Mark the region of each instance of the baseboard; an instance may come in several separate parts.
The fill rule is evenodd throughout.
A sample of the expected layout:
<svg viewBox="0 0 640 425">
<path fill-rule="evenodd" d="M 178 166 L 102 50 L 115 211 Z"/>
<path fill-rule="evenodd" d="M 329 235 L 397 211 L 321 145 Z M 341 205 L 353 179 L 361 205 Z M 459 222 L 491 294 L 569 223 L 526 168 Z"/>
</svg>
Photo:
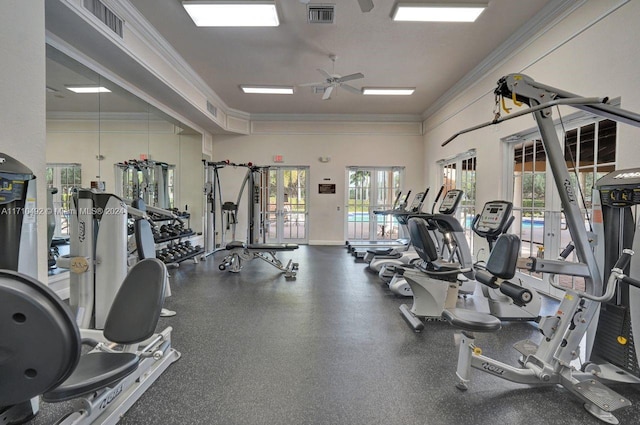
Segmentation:
<svg viewBox="0 0 640 425">
<path fill-rule="evenodd" d="M 345 243 L 344 241 L 326 240 L 310 240 L 308 244 L 311 245 L 344 245 Z"/>
</svg>

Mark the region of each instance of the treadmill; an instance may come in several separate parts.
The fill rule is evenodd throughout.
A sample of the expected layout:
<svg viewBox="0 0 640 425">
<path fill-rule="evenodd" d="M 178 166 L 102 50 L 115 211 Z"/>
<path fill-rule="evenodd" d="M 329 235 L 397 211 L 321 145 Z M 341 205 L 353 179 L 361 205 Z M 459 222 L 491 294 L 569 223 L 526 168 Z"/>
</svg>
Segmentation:
<svg viewBox="0 0 640 425">
<path fill-rule="evenodd" d="M 401 238 L 394 240 L 384 240 L 355 242 L 350 245 L 350 252 L 358 259 L 364 258 L 368 250 L 375 248 L 385 249 L 388 248 L 397 248 L 404 247 L 408 248 L 410 243 L 410 238 Z M 429 190 L 429 187 L 424 191 L 416 194 L 409 208 L 404 208 L 386 211 L 385 210 L 386 215 L 391 215 L 397 219 L 397 216 L 401 214 L 415 214 L 420 213 Z M 399 221 L 402 232 L 405 235 L 409 235 L 406 223 L 401 222 Z M 379 211 L 377 215 L 381 214 Z"/>
<path fill-rule="evenodd" d="M 408 202 L 409 197 L 411 193 L 411 190 L 409 190 L 402 201 L 400 201 L 402 193 L 402 191 L 399 191 L 392 205 L 391 209 L 386 210 L 382 210 L 372 211 L 377 215 L 388 215 L 393 213 L 394 211 L 403 210 L 405 209 Z M 351 252 L 352 245 L 356 245 L 365 243 L 370 242 L 377 242 L 373 240 L 354 240 L 352 241 L 348 240 L 344 243 L 348 251 Z"/>
</svg>

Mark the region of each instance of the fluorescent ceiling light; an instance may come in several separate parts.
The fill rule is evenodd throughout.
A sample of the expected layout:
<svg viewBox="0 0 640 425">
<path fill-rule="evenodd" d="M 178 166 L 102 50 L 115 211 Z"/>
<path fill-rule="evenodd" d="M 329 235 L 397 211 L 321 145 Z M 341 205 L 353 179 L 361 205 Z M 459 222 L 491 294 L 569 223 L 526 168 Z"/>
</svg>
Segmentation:
<svg viewBox="0 0 640 425">
<path fill-rule="evenodd" d="M 102 86 L 66 86 L 67 89 L 73 92 L 81 94 L 94 93 L 107 93 L 112 91 Z"/>
<path fill-rule="evenodd" d="M 362 88 L 363 95 L 409 95 L 414 94 L 415 88 Z"/>
<path fill-rule="evenodd" d="M 274 1 L 205 1 L 191 0 L 182 2 L 183 6 L 196 25 L 200 27 L 274 27 L 279 25 L 278 15 Z"/>
<path fill-rule="evenodd" d="M 487 4 L 477 3 L 436 3 L 432 4 L 428 3 L 398 3 L 395 8 L 392 17 L 396 21 L 444 22 L 474 22 L 477 18 L 487 6 Z"/>
<path fill-rule="evenodd" d="M 244 93 L 249 94 L 293 94 L 294 90 L 293 87 L 275 86 L 245 86 L 240 86 Z"/>
</svg>

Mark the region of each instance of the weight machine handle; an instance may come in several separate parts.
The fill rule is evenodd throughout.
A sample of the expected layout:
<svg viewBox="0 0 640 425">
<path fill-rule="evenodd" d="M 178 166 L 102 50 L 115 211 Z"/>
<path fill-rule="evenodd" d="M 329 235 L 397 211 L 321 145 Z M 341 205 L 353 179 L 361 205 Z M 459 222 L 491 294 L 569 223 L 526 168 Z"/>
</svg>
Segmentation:
<svg viewBox="0 0 640 425">
<path fill-rule="evenodd" d="M 613 268 L 614 269 L 618 269 L 622 272 L 628 266 L 634 253 L 632 250 L 628 249 L 624 249 L 621 255 L 615 264 Z"/>
<path fill-rule="evenodd" d="M 635 279 L 628 276 L 624 276 L 622 279 L 622 282 L 627 283 L 627 284 L 635 287 L 640 288 L 640 280 Z"/>
</svg>

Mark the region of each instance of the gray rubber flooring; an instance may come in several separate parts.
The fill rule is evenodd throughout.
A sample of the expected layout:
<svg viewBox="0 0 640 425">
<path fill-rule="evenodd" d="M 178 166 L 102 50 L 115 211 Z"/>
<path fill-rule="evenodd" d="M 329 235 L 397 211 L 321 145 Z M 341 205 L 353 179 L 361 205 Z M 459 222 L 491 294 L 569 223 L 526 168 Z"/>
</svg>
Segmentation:
<svg viewBox="0 0 640 425">
<path fill-rule="evenodd" d="M 532 387 L 511 383 L 474 370 L 472 387 L 465 394 L 454 388 L 457 353 L 454 337 L 455 329 L 446 323 L 430 322 L 422 333 L 414 333 L 400 315 L 398 307 L 412 299 L 397 298 L 380 285 L 377 275 L 366 272 L 364 263 L 355 263 L 342 247 L 311 246 L 279 255 L 284 259 L 292 258 L 301 264 L 297 279 L 288 281 L 274 268 L 258 260 L 246 264 L 239 274 L 218 271 L 219 255 L 199 264 L 185 264 L 171 273 L 173 295 L 165 305 L 179 313 L 175 317 L 161 319 L 161 326 L 173 326 L 173 346 L 182 352 L 182 358 L 170 367 L 121 420 L 121 424 L 173 424 L 268 425 L 337 424 L 353 425 L 474 424 L 602 424 L 586 412 L 576 398 L 558 386 Z M 527 338 L 539 338 L 534 324 L 510 323 L 497 333 L 479 335 L 477 341 L 487 355 L 516 365 L 517 355 L 510 347 L 514 342 Z M 616 386 L 616 390 L 635 404 L 619 411 L 615 413 L 622 424 L 640 424 L 640 387 Z M 42 413 L 31 423 L 35 425 L 50 423 L 63 407 L 44 404 Z"/>
</svg>

